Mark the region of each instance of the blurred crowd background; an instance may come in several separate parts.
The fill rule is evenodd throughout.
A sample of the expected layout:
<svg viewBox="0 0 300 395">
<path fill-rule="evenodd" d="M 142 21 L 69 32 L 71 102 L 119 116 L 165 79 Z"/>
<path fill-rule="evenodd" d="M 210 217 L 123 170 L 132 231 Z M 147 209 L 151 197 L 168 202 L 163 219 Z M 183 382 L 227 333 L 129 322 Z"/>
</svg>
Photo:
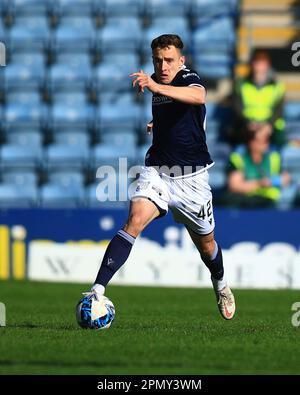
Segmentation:
<svg viewBox="0 0 300 395">
<path fill-rule="evenodd" d="M 142 69 L 149 74 L 153 72 L 150 45 L 153 38 L 165 33 L 179 34 L 184 42 L 187 66 L 197 69 L 207 89 L 207 143 L 216 165 L 210 170 L 210 183 L 213 189 L 215 205 L 237 207 L 276 207 L 283 209 L 300 206 L 300 2 L 292 0 L 139 0 L 0 0 L 0 40 L 5 46 L 5 66 L 0 67 L 0 207 L 98 207 L 96 169 L 103 164 L 117 167 L 119 157 L 127 157 L 129 166 L 143 163 L 145 153 L 152 142 L 145 125 L 151 120 L 151 93 L 139 95 L 131 88 L 130 73 Z M 100 206 L 125 206 L 127 202 L 102 202 Z"/>
</svg>

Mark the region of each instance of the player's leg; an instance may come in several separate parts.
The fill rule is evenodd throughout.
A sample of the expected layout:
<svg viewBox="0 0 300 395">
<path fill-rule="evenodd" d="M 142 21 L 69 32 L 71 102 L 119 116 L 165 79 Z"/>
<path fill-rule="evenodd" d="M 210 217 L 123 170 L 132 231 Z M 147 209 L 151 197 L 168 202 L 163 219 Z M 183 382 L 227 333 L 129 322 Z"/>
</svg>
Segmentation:
<svg viewBox="0 0 300 395">
<path fill-rule="evenodd" d="M 92 290 L 99 294 L 104 294 L 105 288 L 113 276 L 127 260 L 129 256 L 136 238 L 145 227 L 154 219 L 161 214 L 155 204 L 146 198 L 138 198 L 131 201 L 129 215 L 126 223 L 122 229 L 117 232 L 117 233 L 110 242 L 105 253 Z"/>
<path fill-rule="evenodd" d="M 211 273 L 211 278 L 217 299 L 218 306 L 221 314 L 225 319 L 229 319 L 233 318 L 235 311 L 235 299 L 227 283 L 224 273 L 223 259 L 221 247 L 217 243 L 214 238 L 214 232 L 204 235 L 198 234 L 191 229 L 186 227 L 194 243 L 200 254 L 201 258 Z"/>
</svg>

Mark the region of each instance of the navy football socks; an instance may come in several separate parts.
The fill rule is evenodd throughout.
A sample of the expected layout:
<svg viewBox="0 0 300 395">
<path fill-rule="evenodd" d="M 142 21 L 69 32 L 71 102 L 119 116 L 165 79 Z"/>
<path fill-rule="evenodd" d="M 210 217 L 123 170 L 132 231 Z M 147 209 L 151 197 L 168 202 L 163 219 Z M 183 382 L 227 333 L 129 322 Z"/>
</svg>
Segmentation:
<svg viewBox="0 0 300 395">
<path fill-rule="evenodd" d="M 94 284 L 100 284 L 105 287 L 113 276 L 126 261 L 131 251 L 133 245 L 136 239 L 123 230 L 120 230 L 113 238 L 110 242 L 107 248 L 104 256 L 98 273 Z"/>
<path fill-rule="evenodd" d="M 223 260 L 221 246 L 220 248 L 216 242 L 215 243 L 215 249 L 213 254 L 211 257 L 205 256 L 201 254 L 201 258 L 209 270 L 213 278 L 217 280 L 221 280 L 223 278 L 224 274 Z"/>
</svg>

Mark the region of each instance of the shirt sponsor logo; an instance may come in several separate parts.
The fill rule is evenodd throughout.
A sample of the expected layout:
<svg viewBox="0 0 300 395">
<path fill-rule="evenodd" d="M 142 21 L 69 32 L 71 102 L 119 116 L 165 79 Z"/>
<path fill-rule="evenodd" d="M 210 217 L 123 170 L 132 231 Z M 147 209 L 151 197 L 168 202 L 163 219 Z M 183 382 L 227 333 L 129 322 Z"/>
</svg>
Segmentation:
<svg viewBox="0 0 300 395">
<path fill-rule="evenodd" d="M 183 74 L 182 77 L 185 78 L 189 77 L 190 76 L 194 76 L 198 78 L 199 80 L 200 78 L 197 73 L 186 73 L 188 74 Z"/>
</svg>

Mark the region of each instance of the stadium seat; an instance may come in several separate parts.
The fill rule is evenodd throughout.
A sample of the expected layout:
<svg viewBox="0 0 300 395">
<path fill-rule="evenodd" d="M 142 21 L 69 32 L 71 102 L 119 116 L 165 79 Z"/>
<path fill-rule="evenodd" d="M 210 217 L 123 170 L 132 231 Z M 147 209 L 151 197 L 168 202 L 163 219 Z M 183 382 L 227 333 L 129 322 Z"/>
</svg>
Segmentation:
<svg viewBox="0 0 300 395">
<path fill-rule="evenodd" d="M 13 168 L 11 169 L 7 168 L 3 173 L 1 177 L 1 178 L 3 182 L 20 186 L 26 186 L 30 185 L 37 186 L 38 182 L 38 177 L 36 172 L 32 170 L 28 170 L 26 171 L 19 169 L 15 169 Z"/>
<path fill-rule="evenodd" d="M 50 67 L 49 74 L 48 84 L 51 91 L 56 92 L 57 90 L 76 89 L 80 88 L 84 89 L 88 86 L 91 81 L 92 77 L 92 69 L 89 56 L 87 52 L 77 53 L 67 54 L 59 53 L 57 57 L 57 62 Z"/>
<path fill-rule="evenodd" d="M 176 17 L 159 17 L 155 18 L 153 22 L 149 27 L 145 29 L 144 33 L 142 36 L 142 50 L 144 54 L 151 54 L 151 43 L 153 39 L 161 35 L 166 33 L 175 34 L 179 35 L 185 45 L 185 48 L 189 48 L 190 36 L 190 30 L 189 25 L 187 19 L 182 16 Z"/>
<path fill-rule="evenodd" d="M 76 171 L 72 170 L 68 171 L 64 170 L 59 170 L 61 171 L 50 171 L 48 174 L 48 179 L 49 183 L 56 184 L 58 184 L 64 187 L 72 186 L 77 185 L 75 186 L 83 187 L 85 178 L 84 173 L 80 171 Z"/>
<path fill-rule="evenodd" d="M 0 207 L 5 208 L 25 208 L 35 206 L 38 200 L 38 195 L 37 188 L 33 185 L 24 185 L 20 186 L 16 184 L 10 183 L 0 183 Z"/>
<path fill-rule="evenodd" d="M 6 92 L 11 92 L 11 90 L 38 89 L 43 85 L 46 73 L 45 74 L 44 57 L 40 52 L 27 53 L 26 52 L 22 53 L 12 53 L 12 61 L 3 69 L 4 75 L 4 87 Z"/>
<path fill-rule="evenodd" d="M 138 165 L 143 166 L 145 163 L 145 157 L 147 152 L 151 145 L 151 143 L 149 142 L 145 144 L 141 146 L 140 145 L 137 149 L 137 152 L 135 160 L 135 164 Z"/>
<path fill-rule="evenodd" d="M 40 16 L 33 16 L 24 16 L 16 18 L 15 22 L 11 28 L 9 36 L 10 47 L 12 50 L 19 49 L 44 49 L 48 48 L 50 44 L 51 34 L 47 18 Z"/>
<path fill-rule="evenodd" d="M 7 126 L 16 127 L 40 127 L 46 122 L 47 112 L 47 107 L 39 102 L 39 104 L 29 103 L 24 104 L 20 103 L 13 103 L 7 105 L 5 109 L 5 117 L 4 121 Z"/>
<path fill-rule="evenodd" d="M 219 51 L 231 51 L 234 45 L 236 37 L 235 32 L 234 23 L 232 18 L 228 16 L 222 16 L 217 18 L 205 19 L 200 18 L 194 31 L 192 35 L 192 52 L 194 56 L 204 50 L 209 50 L 214 49 L 216 54 Z"/>
<path fill-rule="evenodd" d="M 22 90 L 15 91 L 11 90 L 13 91 L 7 91 L 5 97 L 6 104 L 10 105 L 14 103 L 23 104 L 30 104 L 30 103 L 34 104 L 39 105 L 40 101 L 41 101 L 40 94 L 38 90 L 30 90 L 26 91 Z"/>
<path fill-rule="evenodd" d="M 95 45 L 96 35 L 96 31 L 95 27 L 91 18 L 86 16 L 67 16 L 60 19 L 60 22 L 54 33 L 54 47 L 56 51 L 71 51 L 88 50 L 92 49 Z"/>
<path fill-rule="evenodd" d="M 128 77 L 131 72 L 137 70 L 131 68 L 130 65 L 124 64 L 123 65 L 109 62 L 102 62 L 96 69 L 95 73 L 94 82 L 96 85 L 96 89 L 109 89 L 114 91 L 129 90 L 131 86 L 131 79 Z"/>
<path fill-rule="evenodd" d="M 61 16 L 77 15 L 82 16 L 88 16 L 92 15 L 95 8 L 95 3 L 97 3 L 96 1 L 92 0 L 56 0 L 54 6 L 53 6 L 55 14 Z"/>
<path fill-rule="evenodd" d="M 114 16 L 139 16 L 143 12 L 144 0 L 103 0 L 103 2 L 97 2 L 103 6 L 100 10 L 104 17 L 106 18 Z"/>
<path fill-rule="evenodd" d="M 283 148 L 281 152 L 282 156 L 282 163 L 284 168 L 289 170 L 292 169 L 298 169 L 300 175 L 300 148 L 298 147 L 288 146 L 283 147 Z"/>
<path fill-rule="evenodd" d="M 82 206 L 84 202 L 84 188 L 74 184 L 64 186 L 58 183 L 48 183 L 41 186 L 40 191 L 40 205 L 43 207 L 75 207 Z"/>
<path fill-rule="evenodd" d="M 214 189 L 220 189 L 225 187 L 226 186 L 227 178 L 225 171 L 220 167 L 222 166 L 214 166 L 209 169 L 209 185 Z"/>
<path fill-rule="evenodd" d="M 58 144 L 54 143 L 54 144 L 49 145 L 46 149 L 44 160 L 45 162 L 44 164 L 46 169 L 62 169 L 64 168 L 81 170 L 85 168 L 87 165 L 89 157 L 89 149 L 86 147 L 75 146 L 63 144 Z"/>
<path fill-rule="evenodd" d="M 107 144 L 111 143 L 117 146 L 135 146 L 137 142 L 137 136 L 134 130 L 128 129 L 122 128 L 124 129 L 104 129 L 101 134 L 101 142 Z"/>
<path fill-rule="evenodd" d="M 51 109 L 51 120 L 52 128 L 56 129 L 65 127 L 68 128 L 72 127 L 77 129 L 88 128 L 92 126 L 94 122 L 94 109 L 91 105 L 87 104 L 82 104 L 54 103 Z"/>
<path fill-rule="evenodd" d="M 9 13 L 15 17 L 22 16 L 34 16 L 32 15 L 38 16 L 42 16 L 46 15 L 50 7 L 51 0 L 10 0 L 8 6 Z"/>
<path fill-rule="evenodd" d="M 31 146 L 29 150 L 26 145 L 7 144 L 3 144 L 5 145 L 0 146 L 0 164 L 1 168 L 14 168 L 12 167 L 19 168 L 37 168 L 41 163 L 42 155 L 42 151 L 40 147 Z"/>
<path fill-rule="evenodd" d="M 76 90 L 71 90 L 71 88 L 65 90 L 53 91 L 52 98 L 52 103 L 58 104 L 77 105 L 85 105 L 87 102 L 87 98 L 86 91 L 82 89 Z"/>
<path fill-rule="evenodd" d="M 86 187 L 86 195 L 87 205 L 90 207 L 118 209 L 124 209 L 128 205 L 128 201 L 118 201 L 118 188 L 116 184 L 112 184 L 109 191 L 107 186 L 107 188 L 103 188 L 99 187 L 100 181 L 91 184 Z M 109 196 L 109 199 L 106 198 Z"/>
<path fill-rule="evenodd" d="M 221 0 L 191 0 L 191 14 L 195 17 L 205 17 L 231 13 L 236 13 L 238 9 L 238 0 L 225 0 L 227 1 Z"/>
<path fill-rule="evenodd" d="M 194 67 L 200 75 L 209 78 L 230 78 L 232 73 L 233 65 L 233 54 L 228 51 L 222 53 L 221 51 L 215 52 L 208 52 L 202 51 L 202 52 L 193 57 Z"/>
<path fill-rule="evenodd" d="M 75 131 L 75 133 L 72 129 L 71 131 L 56 131 L 54 135 L 54 142 L 57 144 L 67 145 L 71 147 L 84 147 L 84 149 L 88 149 L 90 144 L 90 137 L 88 133 L 83 131 Z"/>
<path fill-rule="evenodd" d="M 100 49 L 104 54 L 108 49 L 110 52 L 115 51 L 135 51 L 139 49 L 140 45 L 140 39 L 142 35 L 141 23 L 139 18 L 131 17 L 113 17 L 107 19 L 106 24 L 99 30 L 98 37 Z"/>
<path fill-rule="evenodd" d="M 28 149 L 31 149 L 31 147 L 37 147 L 42 148 L 42 141 L 43 137 L 42 134 L 37 131 L 23 131 L 22 129 L 18 131 L 12 130 L 6 133 L 6 139 L 7 143 L 21 146 L 28 147 Z"/>
<path fill-rule="evenodd" d="M 140 121 L 141 110 L 140 106 L 135 103 L 131 102 L 132 103 L 117 103 L 113 105 L 106 103 L 104 103 L 97 108 L 97 122 L 98 126 L 102 130 L 106 128 L 127 128 L 134 129 L 138 128 Z"/>
<path fill-rule="evenodd" d="M 288 121 L 293 121 L 297 120 L 300 121 L 300 102 L 296 102 L 286 102 L 284 105 L 284 118 Z"/>
<path fill-rule="evenodd" d="M 92 150 L 92 166 L 94 169 L 100 166 L 112 166 L 116 171 L 119 167 L 119 158 L 127 158 L 127 163 L 128 167 L 133 164 L 136 156 L 136 147 L 132 145 L 128 145 L 122 146 L 116 145 L 109 143 L 97 144 Z"/>
<path fill-rule="evenodd" d="M 183 16 L 188 14 L 189 10 L 189 1 L 183 0 L 149 0 L 145 2 L 146 14 L 151 17 L 156 17 L 165 16 L 169 17 L 170 15 L 179 16 Z"/>
</svg>

